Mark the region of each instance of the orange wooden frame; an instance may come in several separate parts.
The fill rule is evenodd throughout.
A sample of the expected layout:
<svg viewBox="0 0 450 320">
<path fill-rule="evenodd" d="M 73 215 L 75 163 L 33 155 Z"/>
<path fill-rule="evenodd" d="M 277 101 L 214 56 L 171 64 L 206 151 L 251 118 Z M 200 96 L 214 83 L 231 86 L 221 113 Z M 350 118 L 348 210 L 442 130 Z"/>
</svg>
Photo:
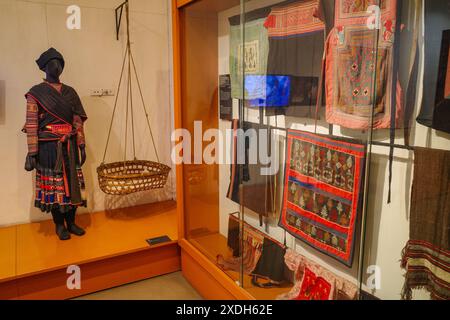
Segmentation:
<svg viewBox="0 0 450 320">
<path fill-rule="evenodd" d="M 181 39 L 179 30 L 180 26 L 180 15 L 179 8 L 192 1 L 188 0 L 172 0 L 172 25 L 173 59 L 174 104 L 174 126 L 176 130 L 182 128 L 182 119 L 181 96 Z M 184 178 L 183 173 L 183 166 L 180 164 L 176 164 L 176 186 L 177 206 L 178 228 L 179 239 L 185 238 L 184 211 L 184 201 L 183 182 Z"/>
<path fill-rule="evenodd" d="M 175 0 L 176 3 L 175 4 L 173 7 L 178 9 L 179 8 L 180 8 L 188 4 L 192 3 L 198 0 Z"/>
</svg>

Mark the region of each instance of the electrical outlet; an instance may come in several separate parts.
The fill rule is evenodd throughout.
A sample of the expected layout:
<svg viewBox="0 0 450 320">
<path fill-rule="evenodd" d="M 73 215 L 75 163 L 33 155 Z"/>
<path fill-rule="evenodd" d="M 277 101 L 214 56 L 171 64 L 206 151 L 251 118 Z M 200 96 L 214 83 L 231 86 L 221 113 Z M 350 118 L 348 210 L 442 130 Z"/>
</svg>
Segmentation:
<svg viewBox="0 0 450 320">
<path fill-rule="evenodd" d="M 89 95 L 94 96 L 100 97 L 103 96 L 103 90 L 101 89 L 92 89 L 91 92 L 92 93 Z"/>
</svg>

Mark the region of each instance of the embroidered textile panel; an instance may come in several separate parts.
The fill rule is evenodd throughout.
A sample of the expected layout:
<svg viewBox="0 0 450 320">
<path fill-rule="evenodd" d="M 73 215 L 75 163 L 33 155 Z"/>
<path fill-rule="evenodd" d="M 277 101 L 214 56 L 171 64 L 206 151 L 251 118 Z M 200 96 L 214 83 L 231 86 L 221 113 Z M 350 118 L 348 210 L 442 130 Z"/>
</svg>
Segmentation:
<svg viewBox="0 0 450 320">
<path fill-rule="evenodd" d="M 319 277 L 306 267 L 305 269 L 304 276 L 302 280 L 302 284 L 299 295 L 297 296 L 295 300 L 330 300 L 330 294 L 332 290 L 332 285 L 323 278 Z"/>
<path fill-rule="evenodd" d="M 324 30 L 324 23 L 318 17 L 319 0 L 312 0 L 310 1 L 300 1 L 284 6 L 273 8 L 265 23 L 266 28 L 268 28 L 268 33 L 269 37 L 282 37 L 297 36 L 303 34 L 315 32 Z"/>
<path fill-rule="evenodd" d="M 350 267 L 352 263 L 356 225 L 362 194 L 365 154 L 365 146 L 359 143 L 339 140 L 301 131 L 289 130 L 288 134 L 283 205 L 279 225 L 294 236 L 320 251 L 334 258 Z"/>
<path fill-rule="evenodd" d="M 370 30 L 367 25 L 370 15 L 366 10 L 370 5 L 379 3 L 374 0 L 351 1 L 345 0 L 335 0 L 335 27 L 328 37 L 326 47 L 326 88 L 327 122 L 354 129 L 368 129 L 373 107 L 374 108 L 373 129 L 391 128 L 391 109 L 396 107 L 396 122 L 398 127 L 403 115 L 402 90 L 399 79 L 396 82 L 396 89 L 393 93 L 394 74 L 393 69 L 394 56 L 395 28 L 397 16 L 397 0 L 384 0 L 381 4 L 381 28 L 379 34 L 376 29 Z M 392 95 L 396 97 L 395 105 L 392 105 Z"/>
<path fill-rule="evenodd" d="M 273 8 L 264 25 L 267 29 L 270 46 L 268 57 L 267 69 L 267 73 L 273 75 L 287 75 L 301 77 L 319 77 L 321 69 L 321 63 L 324 47 L 324 36 L 325 24 L 318 18 L 319 0 L 313 0 L 311 1 L 300 1 L 284 6 Z"/>
<path fill-rule="evenodd" d="M 266 115 L 283 115 L 297 117 L 313 117 L 317 99 L 317 88 L 321 71 L 324 48 L 324 40 L 325 24 L 320 18 L 319 0 L 309 0 L 307 1 L 299 1 L 274 7 L 264 24 L 268 31 L 269 41 L 269 51 L 267 67 L 267 73 L 274 75 L 287 75 L 291 77 L 291 98 L 288 106 L 281 108 L 270 108 L 266 110 Z"/>
<path fill-rule="evenodd" d="M 293 300 L 297 299 L 306 300 L 354 300 L 357 295 L 358 289 L 355 284 L 333 273 L 319 264 L 311 260 L 291 249 L 287 249 L 285 256 L 285 264 L 290 270 L 295 272 L 295 283 L 291 290 L 278 296 L 277 300 Z"/>
<path fill-rule="evenodd" d="M 241 36 L 241 28 L 239 25 L 235 26 L 230 26 L 230 69 L 232 92 L 232 97 L 236 99 L 243 99 L 243 72 L 247 75 L 265 75 L 267 72 L 267 64 L 269 45 L 267 30 L 264 26 L 265 18 L 249 22 L 245 24 L 245 45 Z M 258 96 L 245 95 L 245 99 L 258 99 Z"/>
</svg>

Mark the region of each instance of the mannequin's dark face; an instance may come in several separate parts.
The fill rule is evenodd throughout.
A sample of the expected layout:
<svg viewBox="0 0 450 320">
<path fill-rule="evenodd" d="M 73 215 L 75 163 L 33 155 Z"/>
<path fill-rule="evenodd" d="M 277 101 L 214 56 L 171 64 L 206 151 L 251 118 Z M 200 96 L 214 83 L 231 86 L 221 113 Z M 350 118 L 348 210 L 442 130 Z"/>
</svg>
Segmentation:
<svg viewBox="0 0 450 320">
<path fill-rule="evenodd" d="M 51 83 L 58 83 L 60 82 L 59 77 L 62 73 L 63 70 L 61 62 L 57 59 L 51 59 L 46 66 L 46 80 Z"/>
</svg>

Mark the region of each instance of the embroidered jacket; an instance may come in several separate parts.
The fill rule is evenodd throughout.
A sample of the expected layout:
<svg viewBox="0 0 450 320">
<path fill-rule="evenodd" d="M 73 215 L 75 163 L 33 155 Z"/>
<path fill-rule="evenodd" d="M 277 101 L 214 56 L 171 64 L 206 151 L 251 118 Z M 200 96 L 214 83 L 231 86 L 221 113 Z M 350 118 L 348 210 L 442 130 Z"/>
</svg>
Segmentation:
<svg viewBox="0 0 450 320">
<path fill-rule="evenodd" d="M 27 133 L 28 155 L 35 155 L 38 153 L 39 133 L 39 121 L 45 117 L 46 111 L 41 107 L 39 107 L 39 104 L 35 98 L 30 95 L 27 95 L 26 122 L 23 131 Z M 73 129 L 75 129 L 77 133 L 77 146 L 85 145 L 84 122 L 80 115 L 74 115 L 72 123 Z M 62 88 L 62 84 L 53 84 L 46 82 L 49 85 L 61 93 Z M 53 121 L 52 124 L 57 125 L 61 123 L 58 121 Z"/>
</svg>

